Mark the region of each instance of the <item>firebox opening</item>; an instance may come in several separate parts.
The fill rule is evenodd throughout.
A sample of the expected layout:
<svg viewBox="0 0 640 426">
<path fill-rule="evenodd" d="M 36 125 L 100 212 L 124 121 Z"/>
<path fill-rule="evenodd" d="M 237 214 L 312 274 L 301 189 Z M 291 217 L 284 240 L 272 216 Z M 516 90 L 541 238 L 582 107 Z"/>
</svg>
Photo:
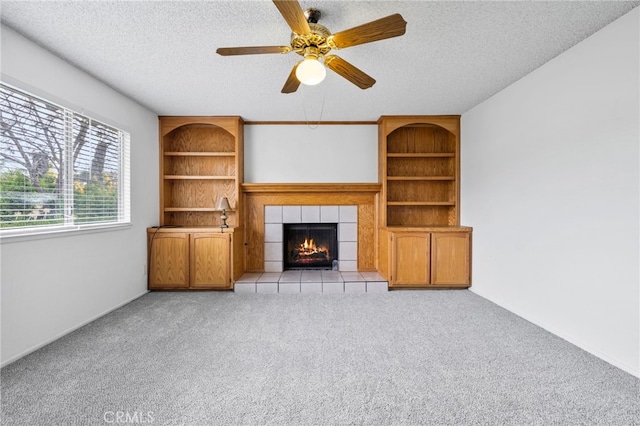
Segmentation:
<svg viewBox="0 0 640 426">
<path fill-rule="evenodd" d="M 337 223 L 298 223 L 296 224 L 283 224 L 283 269 L 287 270 L 296 269 L 331 269 L 334 260 L 338 260 Z"/>
</svg>

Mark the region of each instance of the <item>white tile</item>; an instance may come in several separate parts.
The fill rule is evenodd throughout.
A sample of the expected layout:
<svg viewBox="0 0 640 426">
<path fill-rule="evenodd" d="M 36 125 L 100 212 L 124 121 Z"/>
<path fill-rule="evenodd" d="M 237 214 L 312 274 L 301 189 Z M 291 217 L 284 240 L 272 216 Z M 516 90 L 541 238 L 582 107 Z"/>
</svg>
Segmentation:
<svg viewBox="0 0 640 426">
<path fill-rule="evenodd" d="M 320 223 L 320 206 L 301 206 L 301 219 L 302 223 Z"/>
<path fill-rule="evenodd" d="M 342 260 L 344 261 L 340 261 L 339 266 L 340 271 L 343 272 L 354 272 L 358 270 L 357 265 L 357 261 L 355 260 L 351 261 Z"/>
<path fill-rule="evenodd" d="M 357 242 L 339 242 L 339 258 L 340 262 L 347 261 L 353 261 L 357 260 Z"/>
<path fill-rule="evenodd" d="M 360 273 L 356 272 L 341 272 L 341 275 L 344 281 L 349 281 L 353 282 L 358 281 L 366 281 L 362 275 Z"/>
<path fill-rule="evenodd" d="M 366 291 L 366 282 L 364 281 L 359 281 L 353 282 L 345 281 L 344 286 L 344 292 L 347 293 L 365 293 Z"/>
<path fill-rule="evenodd" d="M 322 280 L 322 276 L 320 271 L 310 270 L 303 270 L 301 276 L 301 281 L 304 282 L 321 282 Z"/>
<path fill-rule="evenodd" d="M 377 272 L 361 272 L 361 274 L 365 279 L 367 281 L 386 281 L 386 280 L 382 275 Z"/>
<path fill-rule="evenodd" d="M 342 282 L 323 282 L 322 285 L 322 292 L 325 293 L 343 293 L 344 291 L 344 283 Z"/>
<path fill-rule="evenodd" d="M 265 217 L 265 223 L 282 223 L 282 206 L 265 206 L 264 219 Z"/>
<path fill-rule="evenodd" d="M 295 294 L 300 293 L 300 282 L 280 282 L 278 285 L 278 293 L 289 294 Z"/>
<path fill-rule="evenodd" d="M 301 223 L 301 206 L 283 206 L 283 223 Z"/>
<path fill-rule="evenodd" d="M 358 215 L 358 210 L 357 212 L 358 207 L 354 205 L 350 205 L 348 206 L 339 206 L 339 220 L 342 224 L 344 222 L 356 223 Z"/>
<path fill-rule="evenodd" d="M 338 240 L 342 242 L 357 242 L 357 231 L 358 225 L 355 223 L 339 223 L 338 228 Z"/>
<path fill-rule="evenodd" d="M 288 271 L 284 271 L 281 276 L 279 280 L 280 283 L 285 282 L 300 282 L 301 278 L 301 275 L 302 271 L 298 270 L 290 270 Z"/>
<path fill-rule="evenodd" d="M 283 243 L 265 243 L 264 260 L 267 262 L 282 262 L 283 258 Z"/>
<path fill-rule="evenodd" d="M 331 271 L 323 270 L 321 274 L 323 283 L 328 282 L 338 282 L 342 283 L 343 281 L 341 274 L 337 271 Z"/>
<path fill-rule="evenodd" d="M 269 273 L 282 272 L 283 270 L 283 262 L 264 262 L 264 270 Z"/>
<path fill-rule="evenodd" d="M 267 293 L 274 294 L 278 293 L 278 283 L 276 282 L 258 282 L 256 285 L 256 292 L 259 293 Z"/>
<path fill-rule="evenodd" d="M 259 279 L 262 274 L 263 273 L 245 273 L 235 282 L 243 282 L 241 283 L 250 282 L 255 282 Z"/>
<path fill-rule="evenodd" d="M 275 224 L 277 223 L 265 223 L 265 242 L 275 242 L 282 243 L 283 228 L 281 223 Z"/>
<path fill-rule="evenodd" d="M 322 282 L 316 281 L 318 282 L 301 282 L 300 287 L 301 294 L 302 293 L 322 293 Z"/>
<path fill-rule="evenodd" d="M 320 222 L 325 223 L 339 223 L 339 206 L 320 206 Z"/>
<path fill-rule="evenodd" d="M 237 293 L 256 293 L 256 283 L 254 282 L 236 282 L 234 285 L 234 292 Z"/>
<path fill-rule="evenodd" d="M 278 282 L 279 278 L 280 278 L 281 274 L 280 272 L 265 272 L 258 278 L 257 282 Z"/>
<path fill-rule="evenodd" d="M 367 282 L 366 285 L 366 289 L 367 293 L 377 293 L 388 292 L 388 283 L 385 281 L 375 281 L 373 282 Z"/>
</svg>

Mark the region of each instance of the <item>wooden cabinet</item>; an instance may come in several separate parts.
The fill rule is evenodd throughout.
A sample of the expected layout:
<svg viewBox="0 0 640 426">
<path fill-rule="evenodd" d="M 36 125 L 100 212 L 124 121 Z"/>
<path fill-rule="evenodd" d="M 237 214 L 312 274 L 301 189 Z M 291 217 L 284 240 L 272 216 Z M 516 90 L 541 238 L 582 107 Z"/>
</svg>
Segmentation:
<svg viewBox="0 0 640 426">
<path fill-rule="evenodd" d="M 433 232 L 431 236 L 431 284 L 438 286 L 460 285 L 465 286 L 470 286 L 471 282 L 471 232 Z"/>
<path fill-rule="evenodd" d="M 184 232 L 161 232 L 156 228 L 152 228 L 148 230 L 148 248 L 149 258 L 148 277 L 149 289 L 178 288 L 189 288 L 189 234 Z"/>
<path fill-rule="evenodd" d="M 382 267 L 381 272 L 389 271 L 389 287 L 469 287 L 471 283 L 471 228 L 465 227 L 454 227 L 456 228 L 388 229 L 383 233 L 389 240 L 381 245 L 388 248 L 388 253 L 381 257 L 388 260 L 389 264 Z"/>
<path fill-rule="evenodd" d="M 238 261 L 236 254 L 242 251 L 242 232 L 237 228 L 224 229 L 223 233 L 220 228 L 176 228 L 151 228 L 147 229 L 148 243 L 149 265 L 148 288 L 153 290 L 188 289 L 233 289 L 233 283 L 242 273 L 242 262 Z"/>
<path fill-rule="evenodd" d="M 379 175 L 382 186 L 380 209 L 380 226 L 407 226 L 411 227 L 430 226 L 459 226 L 459 116 L 382 116 L 378 122 L 379 146 Z"/>
<path fill-rule="evenodd" d="M 190 265 L 190 287 L 207 289 L 214 288 L 231 288 L 230 259 L 230 251 L 232 234 L 194 233 L 190 235 L 190 253 L 192 254 Z"/>
<path fill-rule="evenodd" d="M 226 212 L 229 226 L 239 226 L 242 210 L 240 188 L 243 178 L 243 120 L 239 117 L 179 117 L 161 116 L 160 121 L 160 225 L 196 226 L 215 226 L 220 224 L 220 213 L 214 208 L 221 197 L 227 197 L 233 210 Z"/>
<path fill-rule="evenodd" d="M 392 249 L 391 256 L 391 266 L 392 284 L 396 286 L 427 286 L 430 282 L 430 243 L 431 235 L 428 233 L 416 232 L 414 233 L 408 232 L 391 233 L 392 238 L 391 245 Z"/>
</svg>

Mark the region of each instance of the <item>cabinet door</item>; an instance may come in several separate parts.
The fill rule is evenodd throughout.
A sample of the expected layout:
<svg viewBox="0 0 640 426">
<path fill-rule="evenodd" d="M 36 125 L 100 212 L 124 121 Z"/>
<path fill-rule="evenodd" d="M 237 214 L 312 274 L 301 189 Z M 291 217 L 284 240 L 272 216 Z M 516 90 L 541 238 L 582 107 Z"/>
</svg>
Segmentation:
<svg viewBox="0 0 640 426">
<path fill-rule="evenodd" d="M 187 288 L 189 285 L 189 239 L 187 233 L 173 233 L 151 232 L 148 239 L 149 251 L 149 289 L 164 289 Z"/>
<path fill-rule="evenodd" d="M 429 284 L 430 278 L 430 233 L 392 233 L 392 263 L 391 286 L 425 286 Z"/>
<path fill-rule="evenodd" d="M 207 288 L 226 289 L 231 288 L 230 271 L 230 244 L 231 234 L 199 233 L 195 233 L 191 235 L 191 275 L 190 286 L 193 288 Z"/>
<path fill-rule="evenodd" d="M 434 285 L 457 285 L 470 286 L 470 266 L 471 258 L 470 233 L 432 233 L 431 270 L 431 283 Z"/>
</svg>

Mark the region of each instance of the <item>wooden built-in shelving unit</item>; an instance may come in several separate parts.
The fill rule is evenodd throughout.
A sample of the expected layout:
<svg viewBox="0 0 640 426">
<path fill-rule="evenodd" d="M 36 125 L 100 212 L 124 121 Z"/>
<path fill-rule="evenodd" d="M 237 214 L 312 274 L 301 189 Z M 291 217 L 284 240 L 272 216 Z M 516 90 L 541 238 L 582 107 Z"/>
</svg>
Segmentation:
<svg viewBox="0 0 640 426">
<path fill-rule="evenodd" d="M 265 245 L 265 206 L 310 205 L 358 205 L 357 266 L 360 271 L 378 271 L 388 279 L 390 287 L 469 287 L 471 283 L 471 227 L 460 226 L 460 116 L 442 116 L 382 116 L 378 121 L 378 151 L 379 183 L 344 184 L 340 183 L 243 183 L 243 120 L 239 117 L 160 117 L 160 227 L 149 228 L 150 289 L 232 289 L 234 280 L 246 272 L 264 271 Z M 215 208 L 221 197 L 227 197 L 232 209 L 226 212 L 229 229 L 220 229 L 221 213 Z"/>
<path fill-rule="evenodd" d="M 160 226 L 148 229 L 149 277 L 148 287 L 155 290 L 200 289 L 232 289 L 234 281 L 242 275 L 244 268 L 244 232 L 240 226 L 242 214 L 242 199 L 240 195 L 240 186 L 243 180 L 243 120 L 239 117 L 172 117 L 164 116 L 159 118 L 160 132 Z M 228 228 L 221 228 L 221 213 L 216 206 L 221 197 L 227 197 L 232 210 L 226 211 Z"/>
<path fill-rule="evenodd" d="M 391 287 L 469 287 L 471 282 L 471 227 L 460 227 L 459 207 L 460 167 L 459 151 L 460 145 L 459 116 L 382 116 L 378 122 L 379 138 L 379 177 L 381 185 L 381 194 L 379 203 L 378 268 L 383 275 L 388 278 Z"/>
<path fill-rule="evenodd" d="M 379 121 L 379 174 L 382 185 L 382 191 L 380 216 L 381 226 L 455 226 L 459 224 L 458 210 L 459 198 L 459 116 L 382 116 Z"/>
<path fill-rule="evenodd" d="M 160 117 L 161 145 L 160 171 L 162 188 L 160 196 L 161 225 L 202 226 L 211 226 L 219 224 L 221 214 L 214 209 L 220 197 L 228 197 L 232 210 L 227 212 L 227 223 L 231 226 L 238 226 L 241 208 L 240 187 L 243 177 L 243 123 L 241 117 Z"/>
</svg>

